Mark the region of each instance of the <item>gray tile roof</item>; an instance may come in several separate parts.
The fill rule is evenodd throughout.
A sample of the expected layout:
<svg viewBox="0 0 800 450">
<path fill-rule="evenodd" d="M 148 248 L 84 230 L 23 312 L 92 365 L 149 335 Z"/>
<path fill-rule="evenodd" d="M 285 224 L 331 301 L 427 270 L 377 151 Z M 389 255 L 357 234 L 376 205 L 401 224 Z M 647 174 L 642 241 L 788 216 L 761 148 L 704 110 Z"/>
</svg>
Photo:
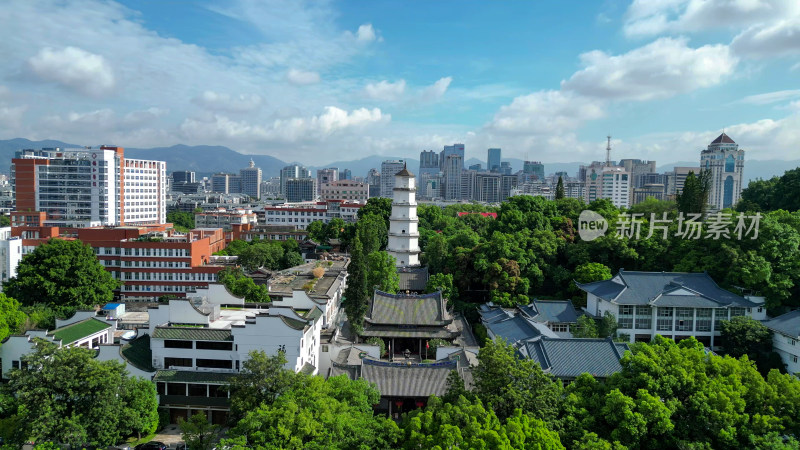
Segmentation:
<svg viewBox="0 0 800 450">
<path fill-rule="evenodd" d="M 583 373 L 588 373 L 596 377 L 605 378 L 621 370 L 621 365 L 619 361 L 628 348 L 627 344 L 614 342 L 610 339 L 576 339 L 543 337 L 525 343 L 520 349 L 520 353 L 532 359 L 541 365 L 542 369 L 559 378 L 572 379 Z"/>
<path fill-rule="evenodd" d="M 426 287 L 429 275 L 427 265 L 426 267 L 416 268 L 402 268 L 398 270 L 399 282 L 399 290 L 402 291 L 408 290 L 413 291 L 424 291 Z"/>
<path fill-rule="evenodd" d="M 541 323 L 576 323 L 578 318 L 578 314 L 570 300 L 535 300 L 529 305 L 519 308 L 523 313 L 531 315 L 534 321 Z"/>
<path fill-rule="evenodd" d="M 361 375 L 365 380 L 375 384 L 382 396 L 401 397 L 427 397 L 431 395 L 441 396 L 445 394 L 447 389 L 446 379 L 451 371 L 457 369 L 456 361 L 430 364 L 414 364 L 408 365 L 400 363 L 389 363 L 364 359 L 361 369 Z"/>
<path fill-rule="evenodd" d="M 456 338 L 460 333 L 452 330 L 448 327 L 422 327 L 406 328 L 386 326 L 375 326 L 365 323 L 365 327 L 361 335 L 367 337 L 376 337 L 415 338 L 426 338 L 431 339 L 435 338 L 448 339 Z"/>
<path fill-rule="evenodd" d="M 490 323 L 499 321 L 507 319 L 512 317 L 506 310 L 490 302 L 485 304 L 480 305 L 478 312 L 481 317 L 481 320 L 485 323 Z"/>
<path fill-rule="evenodd" d="M 534 323 L 527 319 L 519 315 L 507 319 L 491 323 L 487 323 L 485 326 L 493 335 L 498 336 L 506 340 L 507 342 L 512 343 L 537 337 L 544 335 L 547 336 L 556 337 L 557 335 L 544 325 Z"/>
<path fill-rule="evenodd" d="M 718 307 L 752 307 L 761 305 L 743 297 L 720 288 L 707 273 L 649 272 L 635 272 L 620 270 L 616 276 L 609 280 L 583 284 L 576 282 L 577 286 L 581 289 L 605 300 L 624 305 L 644 305 Z"/>
<path fill-rule="evenodd" d="M 776 317 L 765 322 L 764 323 L 765 326 L 770 329 L 792 337 L 800 337 L 800 310 L 796 310 Z"/>
<path fill-rule="evenodd" d="M 379 325 L 444 325 L 452 322 L 452 317 L 446 308 L 445 301 L 441 296 L 441 292 L 419 295 L 391 294 L 375 290 L 369 306 L 365 321 L 372 324 Z"/>
<path fill-rule="evenodd" d="M 153 333 L 153 338 L 160 339 L 189 340 L 220 341 L 232 341 L 233 339 L 230 329 L 213 329 L 209 328 L 181 327 L 156 327 Z"/>
</svg>

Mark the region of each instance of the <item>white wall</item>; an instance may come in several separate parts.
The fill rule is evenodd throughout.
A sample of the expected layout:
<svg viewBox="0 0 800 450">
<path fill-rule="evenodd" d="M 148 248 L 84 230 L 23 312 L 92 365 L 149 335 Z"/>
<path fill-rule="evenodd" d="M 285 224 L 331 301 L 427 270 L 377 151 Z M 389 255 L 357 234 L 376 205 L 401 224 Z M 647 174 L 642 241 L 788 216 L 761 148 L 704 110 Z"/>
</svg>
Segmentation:
<svg viewBox="0 0 800 450">
<path fill-rule="evenodd" d="M 117 361 L 126 365 L 126 369 L 131 376 L 136 376 L 151 380 L 155 372 L 149 372 L 139 369 L 131 364 L 121 356 L 120 352 L 121 348 L 121 345 L 115 344 L 99 345 L 99 352 L 96 358 L 99 361 Z"/>
<path fill-rule="evenodd" d="M 203 297 L 210 303 L 223 305 L 244 305 L 245 302 L 243 297 L 238 297 L 229 292 L 223 284 L 217 283 L 209 283 L 207 288 L 197 288 L 195 294 L 189 295 L 192 297 Z"/>
<path fill-rule="evenodd" d="M 786 366 L 788 373 L 800 375 L 800 340 L 797 336 L 791 337 L 778 332 L 773 332 L 773 348 L 781 357 Z M 794 362 L 794 358 L 798 358 L 798 362 Z"/>
</svg>

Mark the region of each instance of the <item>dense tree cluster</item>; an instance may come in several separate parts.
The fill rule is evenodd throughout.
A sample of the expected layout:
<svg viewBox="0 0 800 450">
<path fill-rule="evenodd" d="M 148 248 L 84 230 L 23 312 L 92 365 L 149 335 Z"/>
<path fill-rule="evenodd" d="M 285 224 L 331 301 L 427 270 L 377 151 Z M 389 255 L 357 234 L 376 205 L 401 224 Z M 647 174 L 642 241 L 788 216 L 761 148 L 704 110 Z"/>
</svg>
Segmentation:
<svg viewBox="0 0 800 450">
<path fill-rule="evenodd" d="M 237 263 L 246 270 L 253 271 L 263 267 L 269 270 L 280 270 L 299 265 L 303 263 L 304 261 L 299 249 L 299 245 L 295 240 L 291 239 L 280 241 L 259 240 L 247 241 L 237 239 L 232 241 L 222 250 L 216 253 L 217 255 L 238 256 Z"/>
<path fill-rule="evenodd" d="M 766 180 L 758 179 L 750 182 L 746 188 L 742 191 L 740 200 L 737 206 L 737 211 L 759 211 L 764 212 L 782 209 L 788 211 L 796 211 L 800 209 L 800 168 L 785 171 L 784 175 Z"/>
<path fill-rule="evenodd" d="M 193 213 L 177 211 L 177 210 L 168 213 L 166 218 L 167 222 L 172 223 L 175 229 L 181 232 L 186 232 L 195 228 L 195 221 Z"/>
<path fill-rule="evenodd" d="M 132 434 L 138 436 L 154 432 L 158 424 L 156 388 L 151 381 L 127 376 L 124 365 L 114 361 L 99 361 L 94 358 L 94 352 L 80 347 L 60 348 L 47 341 L 37 340 L 35 352 L 24 356 L 22 360 L 23 368 L 12 370 L 6 392 L 0 400 L 0 411 L 4 417 L 0 422 L 0 429 L 6 442 L 19 445 L 28 441 L 40 442 L 45 441 L 81 446 L 106 446 L 116 444 L 121 438 Z"/>
</svg>

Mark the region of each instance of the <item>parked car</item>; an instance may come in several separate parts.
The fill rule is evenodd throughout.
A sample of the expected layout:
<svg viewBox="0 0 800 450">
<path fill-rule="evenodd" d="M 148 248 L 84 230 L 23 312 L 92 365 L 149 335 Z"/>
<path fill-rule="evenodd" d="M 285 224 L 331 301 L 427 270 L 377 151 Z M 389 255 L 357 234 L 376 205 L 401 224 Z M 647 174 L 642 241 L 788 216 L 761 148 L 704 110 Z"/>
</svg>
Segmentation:
<svg viewBox="0 0 800 450">
<path fill-rule="evenodd" d="M 131 450 L 131 449 L 130 445 L 126 444 L 119 444 L 117 445 L 109 446 L 108 445 L 107 450 Z"/>
<path fill-rule="evenodd" d="M 156 441 L 152 441 L 142 444 L 136 446 L 134 450 L 167 450 L 168 446 L 162 442 Z"/>
</svg>

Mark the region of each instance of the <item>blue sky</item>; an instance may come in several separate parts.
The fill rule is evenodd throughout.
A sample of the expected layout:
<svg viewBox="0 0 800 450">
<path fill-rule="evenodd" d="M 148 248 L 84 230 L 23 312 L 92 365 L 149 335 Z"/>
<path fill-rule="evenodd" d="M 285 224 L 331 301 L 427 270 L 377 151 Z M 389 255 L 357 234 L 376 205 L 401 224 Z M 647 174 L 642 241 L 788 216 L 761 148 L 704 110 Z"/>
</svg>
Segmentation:
<svg viewBox="0 0 800 450">
<path fill-rule="evenodd" d="M 698 159 L 698 152 L 724 128 L 755 159 L 800 159 L 800 3 L 796 0 L 670 0 L 522 2 L 398 1 L 349 2 L 256 0 L 222 2 L 57 0 L 10 0 L 0 16 L 0 138 L 58 139 L 88 145 L 106 143 L 130 147 L 165 146 L 178 143 L 225 145 L 242 152 L 264 154 L 316 165 L 375 154 L 408 157 L 455 142 L 466 143 L 467 156 L 485 159 L 486 147 L 503 147 L 504 156 L 558 162 L 601 160 L 607 133 L 613 136 L 614 158 L 639 157 L 666 163 Z"/>
</svg>

